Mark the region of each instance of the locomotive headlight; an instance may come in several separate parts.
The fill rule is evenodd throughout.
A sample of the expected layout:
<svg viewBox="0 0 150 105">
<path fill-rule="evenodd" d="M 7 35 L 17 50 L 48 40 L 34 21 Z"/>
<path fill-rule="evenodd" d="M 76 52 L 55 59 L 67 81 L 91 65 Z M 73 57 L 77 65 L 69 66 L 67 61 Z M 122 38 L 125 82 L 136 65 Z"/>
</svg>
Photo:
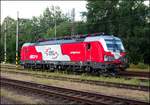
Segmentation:
<svg viewBox="0 0 150 105">
<path fill-rule="evenodd" d="M 105 55 L 104 57 L 104 61 L 113 61 L 114 59 L 114 57 L 113 56 L 109 56 Z"/>
<path fill-rule="evenodd" d="M 105 55 L 104 57 L 104 61 L 109 61 L 109 56 Z"/>
<path fill-rule="evenodd" d="M 124 63 L 127 63 L 128 61 L 127 57 L 124 57 L 123 60 Z"/>
<path fill-rule="evenodd" d="M 126 63 L 129 61 L 127 61 L 127 57 L 125 56 L 123 57 L 122 58 L 121 56 L 120 61 Z"/>
<path fill-rule="evenodd" d="M 115 60 L 114 56 L 110 56 L 110 60 L 112 61 Z"/>
</svg>

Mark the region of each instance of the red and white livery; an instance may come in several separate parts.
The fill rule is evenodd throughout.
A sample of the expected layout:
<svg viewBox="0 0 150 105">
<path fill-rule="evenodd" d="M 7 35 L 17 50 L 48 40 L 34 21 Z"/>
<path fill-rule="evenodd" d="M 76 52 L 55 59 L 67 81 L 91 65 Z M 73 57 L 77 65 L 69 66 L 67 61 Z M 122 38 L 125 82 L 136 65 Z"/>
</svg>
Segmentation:
<svg viewBox="0 0 150 105">
<path fill-rule="evenodd" d="M 100 72 L 98 73 L 104 72 L 108 72 L 113 71 L 119 68 L 125 69 L 127 66 L 127 62 L 126 53 L 124 47 L 120 38 L 110 35 L 112 36 L 108 35 L 107 35 L 98 34 L 94 36 L 94 35 L 75 38 L 58 38 L 60 39 L 42 41 L 34 43 L 26 43 L 22 46 L 21 53 L 21 63 L 25 66 L 33 66 L 41 65 L 45 67 L 52 68 L 60 68 L 64 69 L 69 68 L 75 68 L 75 70 L 81 69 L 85 71 L 96 72 Z"/>
</svg>

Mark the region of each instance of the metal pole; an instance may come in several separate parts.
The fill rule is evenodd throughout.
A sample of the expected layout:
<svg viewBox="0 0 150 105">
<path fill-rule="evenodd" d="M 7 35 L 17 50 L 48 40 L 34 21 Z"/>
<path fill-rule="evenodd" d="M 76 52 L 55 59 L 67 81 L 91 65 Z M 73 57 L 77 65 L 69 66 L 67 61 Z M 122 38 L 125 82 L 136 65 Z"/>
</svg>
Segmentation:
<svg viewBox="0 0 150 105">
<path fill-rule="evenodd" d="M 17 10 L 17 18 L 16 31 L 16 67 L 18 67 L 18 24 L 19 16 L 19 12 Z"/>
<path fill-rule="evenodd" d="M 75 33 L 75 21 L 74 23 L 75 19 L 75 8 L 73 8 L 71 13 L 72 19 L 72 24 L 71 35 L 74 35 Z"/>
<path fill-rule="evenodd" d="M 7 51 L 6 46 L 7 48 L 6 43 L 6 21 L 5 24 L 5 30 L 4 43 L 4 62 L 5 64 L 7 59 L 6 54 L 6 49 Z"/>
<path fill-rule="evenodd" d="M 54 12 L 55 24 L 55 40 L 56 38 L 56 32 L 57 34 L 56 29 L 56 11 L 54 6 Z"/>
</svg>

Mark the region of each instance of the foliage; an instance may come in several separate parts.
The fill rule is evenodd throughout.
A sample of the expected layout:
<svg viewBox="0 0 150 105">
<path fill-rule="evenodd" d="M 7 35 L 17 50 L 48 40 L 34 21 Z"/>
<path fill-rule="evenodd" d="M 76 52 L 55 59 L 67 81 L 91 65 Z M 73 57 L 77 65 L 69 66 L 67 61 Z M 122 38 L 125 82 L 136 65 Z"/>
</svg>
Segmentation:
<svg viewBox="0 0 150 105">
<path fill-rule="evenodd" d="M 16 31 L 16 21 L 13 19 L 9 17 L 6 17 L 4 20 L 4 22 L 7 22 L 5 23 L 10 25 L 6 27 L 8 28 L 5 30 L 5 24 L 3 23 L 1 27 L 1 39 L 2 37 L 1 42 L 1 48 L 2 50 L 0 51 L 4 52 L 4 50 L 2 46 L 4 46 L 4 32 L 8 33 L 7 34 L 7 41 L 6 39 L 7 43 L 7 48 L 6 46 L 7 50 L 7 60 L 11 62 L 16 61 L 14 60 L 15 58 L 15 48 L 16 50 L 15 45 L 16 41 L 15 43 L 16 36 L 15 38 L 16 33 L 15 29 Z M 3 58 L 4 54 L 2 54 L 1 56 L 0 54 L 1 58 Z M 0 60 L 2 61 L 2 59 Z"/>
<path fill-rule="evenodd" d="M 69 35 L 71 32 L 71 24 L 67 22 L 64 22 L 62 23 L 56 27 L 57 32 L 56 35 L 58 36 Z M 50 28 L 47 32 L 47 35 L 51 37 L 55 37 L 55 27 L 52 27 L 54 28 Z"/>
<path fill-rule="evenodd" d="M 145 69 L 145 72 L 146 70 L 149 71 L 149 65 L 147 65 L 143 63 L 138 63 L 138 65 L 132 64 L 130 64 L 130 68 L 132 69 Z M 143 71 L 144 70 L 142 70 L 142 71 Z"/>
<path fill-rule="evenodd" d="M 20 53 L 21 46 L 26 42 L 34 42 L 38 40 L 40 38 L 49 38 L 49 35 L 48 37 L 47 32 L 49 28 L 53 28 L 55 23 L 55 18 L 56 16 L 56 21 L 57 25 L 58 25 L 64 22 L 70 21 L 69 17 L 63 14 L 60 8 L 59 7 L 55 7 L 56 14 L 55 12 L 54 14 L 54 6 L 52 6 L 49 8 L 47 7 L 43 13 L 43 14 L 38 17 L 34 17 L 31 19 L 27 19 L 19 18 L 19 51 Z M 13 63 L 15 62 L 16 44 L 16 20 L 10 17 L 6 17 L 3 22 L 1 26 L 1 38 L 0 47 L 1 53 L 0 55 L 1 61 L 4 61 L 4 42 L 5 28 L 5 22 L 7 25 L 6 35 L 7 43 L 7 61 Z M 61 33 L 60 31 L 59 33 Z"/>
<path fill-rule="evenodd" d="M 72 27 L 72 23 L 66 22 L 64 22 L 62 23 L 56 27 L 57 33 L 56 32 L 57 36 L 60 36 L 71 35 Z M 82 22 L 75 22 L 74 25 L 75 30 L 75 34 L 86 34 L 87 32 L 87 28 L 86 23 L 85 23 L 81 21 Z M 55 28 L 53 28 L 55 27 L 51 28 L 47 31 L 47 35 L 50 37 L 54 37 L 55 35 L 54 36 L 55 32 Z"/>
<path fill-rule="evenodd" d="M 150 40 L 149 32 L 150 30 L 149 25 L 150 27 L 149 12 L 150 8 L 147 7 L 149 6 L 144 5 L 144 0 L 100 0 L 98 1 L 88 0 L 87 8 L 88 12 L 86 14 L 84 13 L 87 17 L 88 30 L 91 32 L 106 32 L 106 33 L 118 35 L 123 41 L 125 45 L 125 49 L 126 48 L 129 55 L 129 61 L 132 63 L 136 64 L 139 62 L 147 63 L 150 64 L 150 61 L 147 59 L 150 59 L 150 55 L 148 54 L 150 51 L 148 46 L 150 46 L 150 43 L 149 38 Z"/>
</svg>

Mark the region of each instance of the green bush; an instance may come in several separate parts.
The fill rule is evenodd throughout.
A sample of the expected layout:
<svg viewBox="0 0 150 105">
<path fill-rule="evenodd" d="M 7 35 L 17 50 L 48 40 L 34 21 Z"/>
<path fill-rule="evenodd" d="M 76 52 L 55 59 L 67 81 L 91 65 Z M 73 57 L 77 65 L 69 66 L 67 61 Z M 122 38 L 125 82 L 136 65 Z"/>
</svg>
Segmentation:
<svg viewBox="0 0 150 105">
<path fill-rule="evenodd" d="M 137 65 L 135 64 L 130 64 L 130 68 L 143 69 L 148 69 L 148 67 L 149 65 L 142 63 L 138 63 Z"/>
</svg>

